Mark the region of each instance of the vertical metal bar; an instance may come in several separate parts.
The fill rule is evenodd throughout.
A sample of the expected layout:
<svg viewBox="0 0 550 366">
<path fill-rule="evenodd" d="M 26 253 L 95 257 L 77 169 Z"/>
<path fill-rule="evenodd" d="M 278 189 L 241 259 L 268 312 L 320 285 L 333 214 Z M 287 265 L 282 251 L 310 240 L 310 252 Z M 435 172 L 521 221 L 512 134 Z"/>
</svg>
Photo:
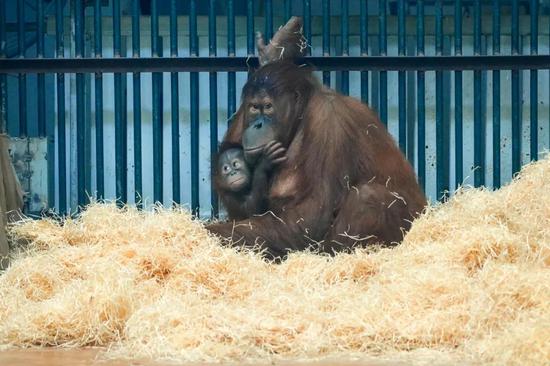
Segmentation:
<svg viewBox="0 0 550 366">
<path fill-rule="evenodd" d="M 234 4 L 234 0 L 227 0 L 227 13 L 228 21 L 227 19 L 228 29 L 228 56 L 233 57 L 235 56 L 235 27 Z M 228 124 L 230 124 L 236 109 L 236 76 L 235 72 L 228 72 L 228 104 L 227 108 L 228 120 Z M 266 33 L 265 37 L 268 39 Z"/>
<path fill-rule="evenodd" d="M 115 150 L 116 192 L 117 201 L 122 204 L 127 203 L 127 127 L 125 118 L 126 114 L 123 111 L 125 104 L 123 100 L 122 79 L 122 74 L 116 72 L 114 76 L 115 110 Z M 120 0 L 113 0 L 113 30 L 114 58 L 121 57 L 121 23 Z"/>
<path fill-rule="evenodd" d="M 311 37 L 311 0 L 304 0 L 303 4 L 304 8 L 304 29 L 305 37 L 307 41 L 308 45 L 311 45 L 312 40 Z M 311 47 L 307 47 L 306 51 L 306 55 L 311 55 Z"/>
<path fill-rule="evenodd" d="M 170 51 L 171 57 L 177 57 L 178 53 L 177 29 L 177 0 L 171 0 L 170 3 Z"/>
<path fill-rule="evenodd" d="M 424 71 L 417 71 L 417 117 L 418 121 L 417 136 L 418 140 L 417 147 L 418 180 L 422 189 L 425 190 L 425 178 L 426 174 L 425 169 L 426 160 L 425 125 L 425 75 Z M 417 53 L 420 57 L 424 55 L 425 46 L 425 42 L 424 38 L 425 34 L 424 27 L 424 0 L 418 0 L 417 5 L 417 17 L 416 21 L 417 29 Z"/>
<path fill-rule="evenodd" d="M 37 1 L 36 5 L 36 9 L 37 35 L 36 33 L 37 39 L 37 57 L 41 59 L 44 55 L 44 15 L 43 2 L 38 0 Z"/>
<path fill-rule="evenodd" d="M 85 86 L 84 73 L 76 73 L 76 109 L 77 129 L 76 133 L 77 145 L 77 194 L 79 207 L 84 206 L 87 202 L 86 182 L 87 167 L 85 154 L 86 148 L 86 138 L 85 105 L 84 92 Z M 84 53 L 84 11 L 83 2 L 79 1 L 75 1 L 75 54 L 76 58 L 82 58 Z"/>
<path fill-rule="evenodd" d="M 38 99 L 38 136 L 46 136 L 46 123 L 45 100 L 45 75 L 41 73 L 37 75 Z M 37 0 L 36 8 L 37 18 L 37 29 L 36 33 L 37 41 L 37 58 L 44 58 L 44 17 L 43 0 Z"/>
<path fill-rule="evenodd" d="M 273 33 L 273 9 L 272 0 L 265 0 L 265 39 L 269 41 L 272 37 Z"/>
<path fill-rule="evenodd" d="M 368 56 L 368 4 L 367 0 L 360 0 L 360 48 L 361 56 L 365 57 Z M 360 75 L 361 81 L 361 99 L 363 103 L 368 103 L 368 79 L 369 81 L 368 71 L 361 71 Z"/>
<path fill-rule="evenodd" d="M 191 191 L 192 211 L 195 216 L 199 216 L 199 129 L 199 115 L 198 111 L 199 107 L 199 81 L 197 72 L 192 72 L 190 76 L 190 93 L 191 97 L 190 104 L 191 130 Z M 196 0 L 190 0 L 190 57 L 198 57 L 197 15 L 196 4 Z"/>
<path fill-rule="evenodd" d="M 492 139 L 493 155 L 493 188 L 500 188 L 501 184 L 501 166 L 500 137 L 501 133 L 500 96 L 500 70 L 493 70 L 492 82 L 493 106 L 493 120 L 492 129 L 493 135 Z M 497 55 L 500 54 L 500 34 L 501 30 L 500 23 L 500 0 L 493 0 L 493 14 L 492 21 L 493 25 L 492 29 L 493 49 L 493 54 Z"/>
<path fill-rule="evenodd" d="M 121 57 L 121 27 L 120 0 L 113 0 L 113 44 L 114 50 L 113 48 L 114 57 Z"/>
<path fill-rule="evenodd" d="M 511 80 L 512 92 L 512 174 L 519 172 L 521 165 L 521 128 L 520 109 L 519 74 L 519 70 L 512 70 Z M 520 54 L 519 45 L 519 5 L 517 1 L 512 1 L 512 17 L 511 22 L 512 34 L 511 41 L 512 54 L 516 55 Z"/>
<path fill-rule="evenodd" d="M 475 70 L 474 73 L 474 164 L 475 168 L 474 177 L 474 185 L 478 187 L 485 184 L 485 130 L 484 121 L 482 120 L 481 85 L 481 70 Z M 481 5 L 480 0 L 476 0 L 474 7 L 474 55 L 481 55 Z"/>
<path fill-rule="evenodd" d="M 322 28 L 323 40 L 322 38 L 323 46 L 323 56 L 330 56 L 330 4 L 329 0 L 322 0 L 322 14 L 323 24 Z M 322 76 L 323 74 L 323 85 L 330 86 L 330 71 L 323 71 Z"/>
<path fill-rule="evenodd" d="M 56 87 L 57 93 L 57 128 L 58 132 L 57 147 L 58 153 L 57 157 L 58 171 L 58 204 L 60 214 L 65 214 L 67 210 L 66 171 L 66 132 L 65 109 L 65 75 L 62 73 L 57 73 L 57 83 Z M 56 58 L 64 58 L 64 19 L 63 15 L 64 5 L 64 0 L 56 0 L 56 11 L 55 15 L 56 19 Z"/>
<path fill-rule="evenodd" d="M 0 74 L 0 134 L 7 132 L 7 79 L 5 74 Z M 5 2 L 0 3 L 0 60 L 6 58 L 6 15 Z"/>
<path fill-rule="evenodd" d="M 247 56 L 254 56 L 255 46 L 254 19 L 254 0 L 248 0 L 247 3 Z M 216 29 L 215 16 L 215 0 L 211 0 L 210 15 L 210 31 L 214 32 L 210 37 L 210 50 L 211 56 L 216 56 L 216 44 L 215 33 Z"/>
<path fill-rule="evenodd" d="M 538 160 L 538 70 L 531 70 L 530 73 L 530 156 L 531 160 Z M 538 52 L 538 0 L 531 0 L 530 7 L 531 16 L 530 23 L 530 51 L 531 55 L 536 55 Z"/>
<path fill-rule="evenodd" d="M 455 188 L 458 188 L 463 182 L 463 98 L 462 89 L 463 79 L 461 70 L 454 71 L 455 81 L 455 102 L 455 112 L 454 116 L 455 120 Z M 458 56 L 462 55 L 462 0 L 455 0 L 455 21 L 454 25 L 455 41 L 455 55 Z"/>
<path fill-rule="evenodd" d="M 151 0 L 151 9 L 150 7 L 151 15 L 151 47 L 152 57 L 159 57 L 159 18 L 157 4 L 157 0 Z"/>
<path fill-rule="evenodd" d="M 55 209 L 55 159 L 52 158 L 55 156 L 55 129 L 53 125 L 49 123 L 46 123 L 46 115 L 45 96 L 46 92 L 45 87 L 45 74 L 38 74 L 38 86 L 39 98 L 38 102 L 39 118 L 38 129 L 39 136 L 46 136 L 48 157 L 47 162 L 47 187 L 48 195 L 47 201 L 49 209 Z M 38 1 L 37 6 L 37 53 L 38 57 L 44 57 L 44 11 L 42 1 Z M 0 121 L 2 117 L 0 114 Z"/>
<path fill-rule="evenodd" d="M 209 79 L 210 113 L 210 148 L 211 162 L 217 153 L 218 141 L 218 116 L 217 83 L 217 72 L 209 72 Z M 210 0 L 209 15 L 209 57 L 215 57 L 217 53 L 216 30 L 216 0 Z M 249 0 L 247 8 L 247 47 L 249 55 L 254 54 L 253 9 L 253 1 Z M 211 215 L 214 219 L 219 217 L 219 209 L 218 198 L 212 179 L 211 184 Z"/>
<path fill-rule="evenodd" d="M 349 27 L 348 4 L 348 0 L 341 0 L 342 11 L 341 20 L 341 40 L 342 56 L 349 56 L 349 46 L 348 31 Z M 341 90 L 343 94 L 348 95 L 349 93 L 349 71 L 341 71 Z"/>
<path fill-rule="evenodd" d="M 163 203 L 163 129 L 161 116 L 162 110 L 162 105 L 159 97 L 161 92 L 161 73 L 152 73 L 152 88 L 153 108 L 152 112 L 153 116 L 153 154 L 154 176 L 153 180 L 154 202 Z M 159 22 L 157 4 L 157 0 L 151 0 L 151 39 L 152 57 L 159 57 Z"/>
<path fill-rule="evenodd" d="M 387 27 L 386 20 L 387 16 L 386 9 L 386 0 L 379 0 L 379 52 L 380 56 L 385 56 L 387 53 Z M 379 78 L 380 87 L 379 96 L 380 99 L 379 104 L 379 112 L 381 120 L 384 125 L 387 125 L 388 120 L 387 101 L 387 71 L 379 71 Z"/>
<path fill-rule="evenodd" d="M 178 73 L 172 71 L 171 76 L 171 127 L 172 149 L 172 199 L 175 204 L 179 204 L 181 201 L 180 176 L 180 142 L 179 119 L 179 100 L 178 77 Z M 177 30 L 177 14 L 176 12 L 177 0 L 171 0 L 170 11 L 170 43 L 171 57 L 178 57 L 178 44 L 177 39 L 178 35 Z M 193 93 L 194 89 L 191 89 L 191 93 Z"/>
<path fill-rule="evenodd" d="M 405 71 L 398 71 L 398 107 L 399 129 L 399 146 L 402 152 L 406 155 L 407 147 L 407 143 L 406 139 L 407 135 L 406 104 L 406 76 Z M 406 35 L 405 12 L 405 0 L 398 0 L 398 52 L 399 56 L 405 56 L 406 48 Z"/>
<path fill-rule="evenodd" d="M 447 155 L 447 146 L 445 146 L 445 137 L 446 129 L 444 125 L 443 110 L 443 75 L 442 71 L 436 71 L 436 158 L 436 175 L 437 197 L 445 201 L 449 189 Z M 443 29 L 442 25 L 443 17 L 442 18 L 443 7 L 442 0 L 437 0 L 435 7 L 435 35 L 436 39 L 435 49 L 438 56 L 442 55 L 443 41 Z"/>
<path fill-rule="evenodd" d="M 287 21 L 291 17 L 292 11 L 292 2 L 289 0 L 285 0 L 284 3 L 284 20 Z"/>
<path fill-rule="evenodd" d="M 97 198 L 102 200 L 104 197 L 104 159 L 103 116 L 103 80 L 102 73 L 98 72 L 95 75 L 95 131 L 96 153 L 96 163 L 97 167 L 96 176 Z M 94 13 L 94 49 L 95 57 L 100 58 L 102 57 L 102 23 L 101 0 L 95 0 Z"/>
<path fill-rule="evenodd" d="M 134 185 L 136 206 L 139 208 L 143 208 L 142 199 L 143 184 L 142 171 L 142 145 L 141 114 L 141 77 L 140 73 L 133 73 L 133 134 L 134 156 Z M 141 12 L 140 5 L 140 0 L 133 0 L 132 15 L 132 53 L 134 58 L 140 58 L 140 16 Z"/>
<path fill-rule="evenodd" d="M 20 129 L 19 133 L 21 137 L 28 137 L 27 112 L 27 101 L 26 74 L 22 73 L 18 75 L 19 101 L 19 109 Z M 18 50 L 20 59 L 25 57 L 25 1 L 17 1 L 18 17 L 17 26 L 18 24 Z"/>
</svg>

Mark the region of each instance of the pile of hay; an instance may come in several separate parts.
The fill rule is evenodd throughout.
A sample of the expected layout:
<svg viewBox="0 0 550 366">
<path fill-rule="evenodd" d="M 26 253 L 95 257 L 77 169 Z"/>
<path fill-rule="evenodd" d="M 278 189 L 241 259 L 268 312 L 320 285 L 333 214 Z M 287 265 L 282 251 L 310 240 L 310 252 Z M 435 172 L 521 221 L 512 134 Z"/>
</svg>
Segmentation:
<svg viewBox="0 0 550 366">
<path fill-rule="evenodd" d="M 269 265 L 255 255 L 221 247 L 186 211 L 162 210 L 153 213 L 93 204 L 76 220 L 68 220 L 62 225 L 50 220 L 28 221 L 11 228 L 13 237 L 31 241 L 30 251 L 22 253 L 0 279 L 0 346 L 106 346 L 106 357 L 171 358 L 186 361 L 238 361 L 311 360 L 320 358 L 393 360 L 514 364 L 544 364 L 550 359 L 550 157 L 543 161 L 529 165 L 513 183 L 499 191 L 467 190 L 457 194 L 449 203 L 431 208 L 417 221 L 401 246 L 369 252 L 363 250 L 330 258 L 304 253 L 294 254 L 281 265 Z"/>
</svg>

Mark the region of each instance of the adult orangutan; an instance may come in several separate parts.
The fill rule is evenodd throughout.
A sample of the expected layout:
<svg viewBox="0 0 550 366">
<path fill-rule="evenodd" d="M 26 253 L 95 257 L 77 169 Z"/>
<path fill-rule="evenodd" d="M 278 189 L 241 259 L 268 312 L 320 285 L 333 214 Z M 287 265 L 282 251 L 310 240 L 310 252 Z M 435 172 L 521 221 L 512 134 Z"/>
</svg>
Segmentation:
<svg viewBox="0 0 550 366">
<path fill-rule="evenodd" d="M 247 162 L 253 165 L 268 143 L 278 140 L 286 150 L 286 160 L 273 168 L 267 196 L 267 213 L 235 222 L 217 223 L 207 226 L 209 231 L 229 240 L 232 245 L 259 248 L 269 258 L 283 258 L 289 251 L 302 250 L 311 246 L 323 252 L 333 252 L 348 249 L 357 244 L 381 243 L 390 244 L 399 242 L 415 217 L 423 210 L 426 200 L 416 180 L 414 171 L 374 112 L 356 99 L 342 95 L 321 85 L 313 76 L 311 70 L 281 58 L 267 63 L 254 73 L 243 88 L 241 105 L 232 124 L 223 139 L 223 143 L 242 144 Z"/>
</svg>

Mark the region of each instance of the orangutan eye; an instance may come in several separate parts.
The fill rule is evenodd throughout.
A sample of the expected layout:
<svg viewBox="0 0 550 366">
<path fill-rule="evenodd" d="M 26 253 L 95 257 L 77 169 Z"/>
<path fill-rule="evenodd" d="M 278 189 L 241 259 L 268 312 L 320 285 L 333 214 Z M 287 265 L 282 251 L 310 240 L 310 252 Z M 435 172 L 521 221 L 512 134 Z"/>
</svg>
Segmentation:
<svg viewBox="0 0 550 366">
<path fill-rule="evenodd" d="M 238 160 L 234 160 L 232 166 L 233 164 L 233 167 L 237 169 L 240 168 L 240 162 Z"/>
<path fill-rule="evenodd" d="M 265 103 L 264 109 L 269 110 L 273 109 L 272 108 L 272 104 L 271 103 L 267 103 L 266 105 Z"/>
<path fill-rule="evenodd" d="M 259 108 L 259 105 L 257 104 L 252 104 L 250 107 L 250 111 L 254 113 L 258 112 Z"/>
<path fill-rule="evenodd" d="M 228 173 L 231 169 L 229 165 L 225 164 L 227 165 L 224 165 L 222 169 L 224 173 Z"/>
</svg>

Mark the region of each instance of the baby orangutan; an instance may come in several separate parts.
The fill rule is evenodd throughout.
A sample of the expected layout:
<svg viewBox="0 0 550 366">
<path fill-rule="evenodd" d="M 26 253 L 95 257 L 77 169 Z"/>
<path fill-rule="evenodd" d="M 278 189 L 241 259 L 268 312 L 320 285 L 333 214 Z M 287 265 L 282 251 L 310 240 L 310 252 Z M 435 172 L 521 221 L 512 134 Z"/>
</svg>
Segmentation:
<svg viewBox="0 0 550 366">
<path fill-rule="evenodd" d="M 237 144 L 226 144 L 221 146 L 217 161 L 214 181 L 218 192 L 223 191 L 222 202 L 227 211 L 229 220 L 241 220 L 256 214 L 264 213 L 267 209 L 267 196 L 269 189 L 269 176 L 274 166 L 286 161 L 285 148 L 278 141 L 271 141 L 264 148 L 256 164 L 252 166 L 246 162 L 242 146 Z"/>
</svg>

